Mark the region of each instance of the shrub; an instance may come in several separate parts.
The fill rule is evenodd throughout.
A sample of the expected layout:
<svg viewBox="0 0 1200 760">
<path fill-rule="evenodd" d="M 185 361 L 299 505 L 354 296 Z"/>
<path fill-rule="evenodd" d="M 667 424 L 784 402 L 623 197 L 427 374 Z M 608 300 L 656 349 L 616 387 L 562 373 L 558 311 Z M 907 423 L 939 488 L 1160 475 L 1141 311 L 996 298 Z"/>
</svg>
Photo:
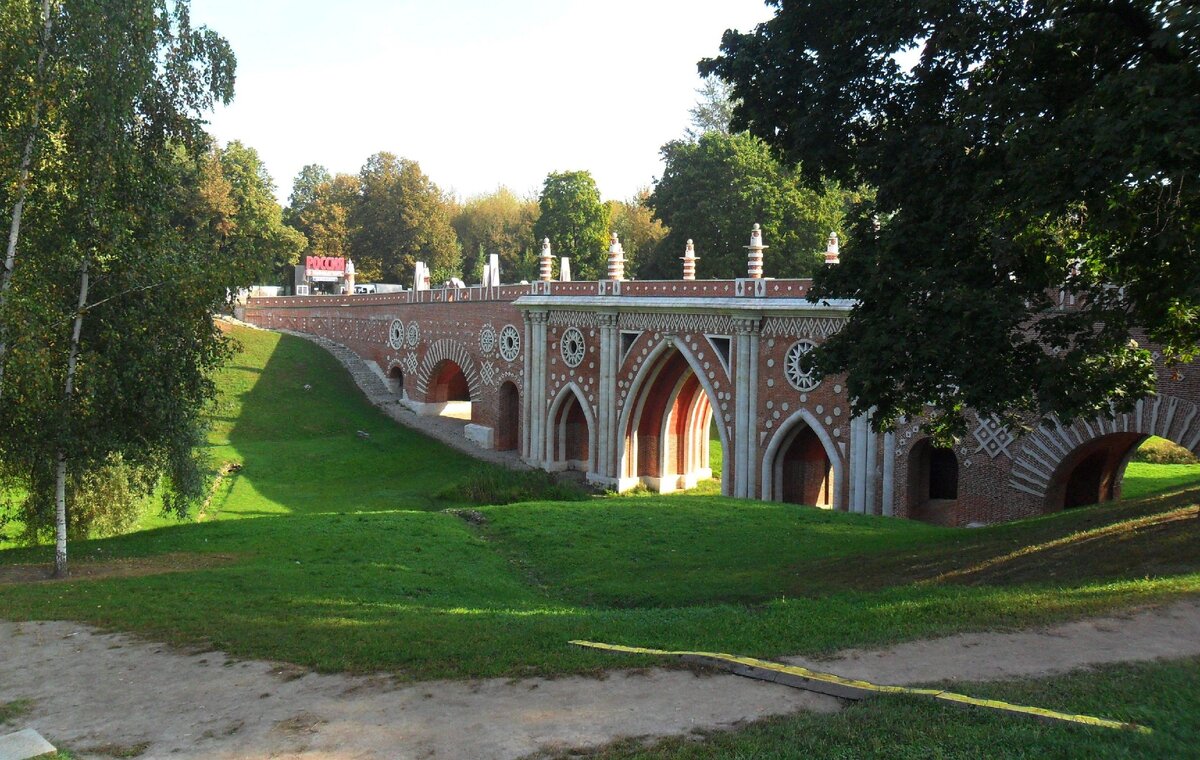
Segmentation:
<svg viewBox="0 0 1200 760">
<path fill-rule="evenodd" d="M 549 473 L 540 470 L 516 471 L 489 468 L 474 470 L 459 482 L 446 487 L 435 493 L 435 498 L 442 501 L 486 505 L 498 505 L 529 501 L 581 501 L 590 498 L 590 492 L 581 485 L 557 479 Z"/>
<path fill-rule="evenodd" d="M 1151 437 L 1145 441 L 1133 455 L 1132 460 L 1142 462 L 1157 464 L 1196 464 L 1198 461 L 1195 455 L 1185 448 L 1165 439 L 1158 437 Z"/>
</svg>

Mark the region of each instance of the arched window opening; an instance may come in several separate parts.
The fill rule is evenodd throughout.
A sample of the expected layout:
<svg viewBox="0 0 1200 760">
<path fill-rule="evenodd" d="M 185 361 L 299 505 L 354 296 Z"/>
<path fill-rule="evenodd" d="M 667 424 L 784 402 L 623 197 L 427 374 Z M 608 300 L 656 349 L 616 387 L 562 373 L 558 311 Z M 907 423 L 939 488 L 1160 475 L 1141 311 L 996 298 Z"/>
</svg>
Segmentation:
<svg viewBox="0 0 1200 760">
<path fill-rule="evenodd" d="M 405 397 L 404 378 L 404 373 L 400 366 L 393 366 L 388 373 L 388 377 L 391 391 L 401 398 Z"/>
</svg>

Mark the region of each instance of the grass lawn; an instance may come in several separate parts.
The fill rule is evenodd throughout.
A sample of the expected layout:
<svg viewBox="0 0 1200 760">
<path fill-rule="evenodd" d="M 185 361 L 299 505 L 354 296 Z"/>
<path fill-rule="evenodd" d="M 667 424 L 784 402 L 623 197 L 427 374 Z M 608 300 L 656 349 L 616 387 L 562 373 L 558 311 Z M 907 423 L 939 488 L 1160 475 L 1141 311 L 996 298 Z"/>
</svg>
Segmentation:
<svg viewBox="0 0 1200 760">
<path fill-rule="evenodd" d="M 736 731 L 709 733 L 703 743 L 690 739 L 671 739 L 648 746 L 629 741 L 586 756 L 596 760 L 750 758 L 759 760 L 806 757 L 846 760 L 880 756 L 895 760 L 960 759 L 1015 760 L 1019 758 L 1195 758 L 1200 744 L 1200 688 L 1200 659 L 1174 662 L 1113 666 L 1051 678 L 954 685 L 955 690 L 977 696 L 1134 722 L 1154 727 L 1150 735 L 1016 719 L 986 711 L 968 711 L 913 697 L 881 697 L 856 703 L 834 716 L 802 713 L 755 723 Z"/>
<path fill-rule="evenodd" d="M 140 558 L 139 572 L 106 579 L 0 585 L 0 608 L 7 619 L 73 619 L 180 644 L 212 646 L 239 656 L 285 660 L 329 671 L 391 671 L 407 679 L 570 673 L 646 664 L 650 659 L 620 659 L 566 645 L 574 637 L 663 648 L 731 651 L 763 657 L 873 645 L 963 630 L 1018 627 L 1200 593 L 1200 521 L 1193 516 L 1200 493 L 1182 493 L 1077 510 L 1002 526 L 968 531 L 787 505 L 688 495 L 630 497 L 478 508 L 484 522 L 471 525 L 428 496 L 480 464 L 396 425 L 367 405 L 332 358 L 306 341 L 265 332 L 237 330 L 245 350 L 217 380 L 223 390 L 209 451 L 214 463 L 238 462 L 243 468 L 225 480 L 199 523 L 165 524 L 120 537 L 72 544 L 75 566 Z M 49 547 L 0 550 L 0 565 L 49 561 Z M 151 574 L 156 557 L 177 572 Z"/>
</svg>

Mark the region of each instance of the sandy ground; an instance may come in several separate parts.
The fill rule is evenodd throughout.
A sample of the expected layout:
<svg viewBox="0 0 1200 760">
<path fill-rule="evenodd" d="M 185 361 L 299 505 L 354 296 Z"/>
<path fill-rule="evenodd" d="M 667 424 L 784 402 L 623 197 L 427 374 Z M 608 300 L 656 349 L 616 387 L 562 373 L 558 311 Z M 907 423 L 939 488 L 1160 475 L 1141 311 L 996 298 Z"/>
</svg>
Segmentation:
<svg viewBox="0 0 1200 760">
<path fill-rule="evenodd" d="M 725 674 L 703 675 L 677 670 L 618 671 L 601 680 L 577 677 L 397 684 L 385 676 L 366 677 L 312 674 L 278 663 L 230 660 L 220 653 L 187 654 L 159 645 L 66 622 L 0 623 L 0 702 L 30 698 L 34 706 L 17 727 L 32 726 L 55 743 L 86 757 L 144 744 L 143 758 L 516 758 L 540 751 L 597 746 L 626 736 L 653 737 L 732 727 L 744 721 L 801 710 L 834 711 L 841 705 L 832 698 Z M 842 675 L 895 684 L 948 679 L 976 680 L 1048 674 L 1102 663 L 1200 655 L 1200 599 L 1157 609 L 1067 624 L 1040 631 L 962 635 L 895 646 L 881 651 L 848 651 L 831 660 L 802 663 Z"/>
</svg>

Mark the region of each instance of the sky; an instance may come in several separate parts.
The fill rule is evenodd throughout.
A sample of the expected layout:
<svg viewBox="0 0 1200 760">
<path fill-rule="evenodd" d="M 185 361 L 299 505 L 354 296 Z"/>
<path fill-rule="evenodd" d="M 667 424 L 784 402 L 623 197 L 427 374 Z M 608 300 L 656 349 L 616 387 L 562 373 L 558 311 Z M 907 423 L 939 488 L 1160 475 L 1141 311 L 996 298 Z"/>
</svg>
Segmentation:
<svg viewBox="0 0 1200 760">
<path fill-rule="evenodd" d="M 229 40 L 238 59 L 235 100 L 210 115 L 210 130 L 220 141 L 239 140 L 257 150 L 275 182 L 280 200 L 285 203 L 295 176 L 305 164 L 318 163 L 333 172 L 356 173 L 370 155 L 383 150 L 417 161 L 438 186 L 465 198 L 506 186 L 521 194 L 536 194 L 549 171 L 590 170 L 605 199 L 627 199 L 662 173 L 659 146 L 684 134 L 700 82 L 695 62 L 718 53 L 721 36 L 728 27 L 747 32 L 772 15 L 762 0 L 459 0 L 455 3 L 424 0 L 191 0 L 192 24 L 208 26 Z"/>
</svg>

